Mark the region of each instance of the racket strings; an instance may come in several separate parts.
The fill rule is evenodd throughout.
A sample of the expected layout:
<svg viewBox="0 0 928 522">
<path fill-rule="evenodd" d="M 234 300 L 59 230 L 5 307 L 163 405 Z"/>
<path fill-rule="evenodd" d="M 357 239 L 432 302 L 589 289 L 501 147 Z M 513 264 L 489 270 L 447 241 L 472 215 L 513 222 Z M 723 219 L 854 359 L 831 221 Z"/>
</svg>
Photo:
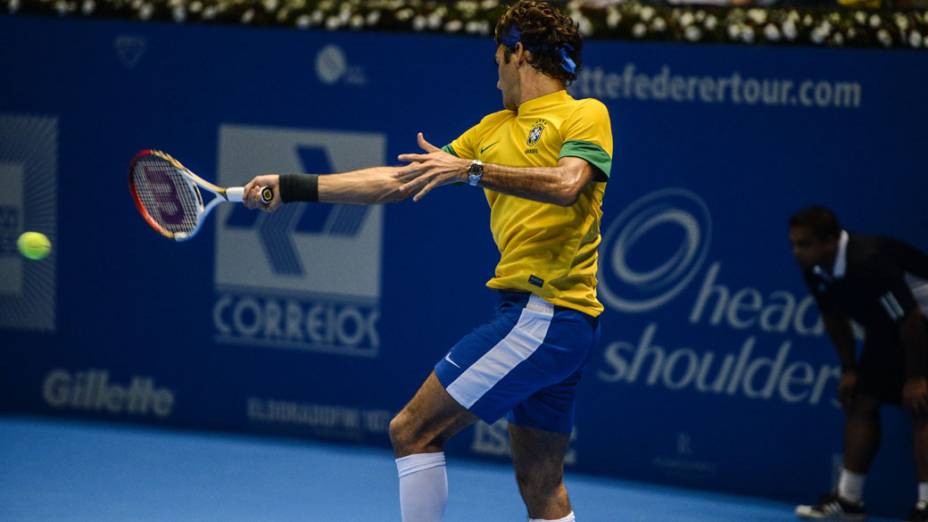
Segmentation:
<svg viewBox="0 0 928 522">
<path fill-rule="evenodd" d="M 138 198 L 145 210 L 161 227 L 172 233 L 189 233 L 197 228 L 200 213 L 203 207 L 202 197 L 198 189 L 186 179 L 185 175 L 169 162 L 156 156 L 138 160 L 133 169 L 133 181 Z"/>
</svg>

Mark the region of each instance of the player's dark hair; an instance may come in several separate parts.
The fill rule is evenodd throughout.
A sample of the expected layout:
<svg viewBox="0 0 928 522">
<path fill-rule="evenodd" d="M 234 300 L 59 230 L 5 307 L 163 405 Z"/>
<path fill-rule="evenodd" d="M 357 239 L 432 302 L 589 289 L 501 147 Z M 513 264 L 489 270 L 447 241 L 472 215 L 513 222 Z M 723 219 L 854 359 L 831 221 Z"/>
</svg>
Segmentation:
<svg viewBox="0 0 928 522">
<path fill-rule="evenodd" d="M 842 229 L 838 220 L 834 212 L 829 209 L 822 206 L 814 205 L 800 210 L 794 214 L 789 219 L 789 224 L 790 228 L 797 227 L 808 227 L 818 239 L 823 240 L 837 238 L 840 234 Z"/>
<path fill-rule="evenodd" d="M 563 81 L 568 84 L 575 80 L 582 65 L 581 57 L 582 43 L 577 23 L 557 9 L 546 2 L 530 0 L 521 0 L 509 8 L 497 22 L 494 34 L 497 44 L 505 46 L 504 57 L 507 63 L 517 42 L 521 42 L 526 50 L 531 52 L 532 57 L 529 63 L 535 68 L 546 75 Z"/>
</svg>

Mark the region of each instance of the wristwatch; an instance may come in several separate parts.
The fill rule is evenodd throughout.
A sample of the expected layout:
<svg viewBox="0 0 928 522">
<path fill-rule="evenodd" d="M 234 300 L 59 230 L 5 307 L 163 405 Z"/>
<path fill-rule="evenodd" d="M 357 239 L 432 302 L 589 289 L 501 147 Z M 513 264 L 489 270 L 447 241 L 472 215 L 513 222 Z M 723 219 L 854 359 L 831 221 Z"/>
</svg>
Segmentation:
<svg viewBox="0 0 928 522">
<path fill-rule="evenodd" d="M 481 180 L 484 173 L 483 164 L 480 160 L 473 160 L 470 165 L 468 169 L 468 184 L 471 186 L 478 186 Z"/>
</svg>

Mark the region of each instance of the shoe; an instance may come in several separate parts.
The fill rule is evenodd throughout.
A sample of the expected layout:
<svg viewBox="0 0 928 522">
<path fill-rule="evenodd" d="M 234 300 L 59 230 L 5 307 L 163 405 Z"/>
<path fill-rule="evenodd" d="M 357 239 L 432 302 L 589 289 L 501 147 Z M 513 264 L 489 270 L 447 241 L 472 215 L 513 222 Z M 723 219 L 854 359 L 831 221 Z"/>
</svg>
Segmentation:
<svg viewBox="0 0 928 522">
<path fill-rule="evenodd" d="M 928 522 L 928 502 L 920 501 L 913 508 L 910 512 L 906 519 L 906 522 Z"/>
<path fill-rule="evenodd" d="M 861 521 L 865 520 L 867 516 L 863 502 L 854 502 L 841 498 L 835 491 L 823 497 L 817 505 L 803 505 L 797 506 L 795 512 L 798 517 L 804 519 L 818 519 L 852 521 Z M 924 520 L 928 522 L 928 518 L 916 520 Z"/>
</svg>

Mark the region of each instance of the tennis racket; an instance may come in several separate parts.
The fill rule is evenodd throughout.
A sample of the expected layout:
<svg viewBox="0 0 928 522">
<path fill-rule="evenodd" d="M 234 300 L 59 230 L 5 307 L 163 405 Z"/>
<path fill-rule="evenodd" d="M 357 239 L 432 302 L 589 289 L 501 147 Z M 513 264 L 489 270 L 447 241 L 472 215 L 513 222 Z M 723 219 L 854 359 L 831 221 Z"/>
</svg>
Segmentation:
<svg viewBox="0 0 928 522">
<path fill-rule="evenodd" d="M 131 161 L 129 169 L 129 184 L 131 193 L 138 211 L 150 226 L 165 237 L 178 241 L 184 241 L 194 237 L 211 211 L 222 202 L 242 202 L 244 187 L 221 187 L 202 179 L 165 152 L 146 149 L 136 154 Z M 262 187 L 261 192 L 262 203 L 268 204 L 274 199 L 272 188 Z M 216 197 L 205 204 L 200 188 L 213 193 Z"/>
</svg>

